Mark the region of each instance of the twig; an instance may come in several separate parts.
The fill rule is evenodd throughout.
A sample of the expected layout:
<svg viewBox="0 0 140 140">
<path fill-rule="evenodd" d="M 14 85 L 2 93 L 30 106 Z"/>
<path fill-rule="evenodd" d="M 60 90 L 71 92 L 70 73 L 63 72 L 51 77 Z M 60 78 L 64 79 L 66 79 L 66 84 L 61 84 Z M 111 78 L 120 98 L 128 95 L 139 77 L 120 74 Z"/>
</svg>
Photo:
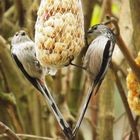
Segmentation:
<svg viewBox="0 0 140 140">
<path fill-rule="evenodd" d="M 130 135 L 129 138 L 129 140 L 132 140 L 133 136 L 133 132 L 131 131 L 128 132 L 128 134 L 127 132 L 123 138 L 124 140 L 127 136 L 128 138 L 128 135 Z M 139 117 L 140 116 L 136 116 L 135 120 L 136 126 L 138 125 Z"/>
<path fill-rule="evenodd" d="M 12 121 L 12 123 L 16 130 L 16 132 L 21 133 L 23 133 L 24 129 L 23 130 L 23 125 L 21 121 L 17 107 L 18 106 L 11 105 L 9 104 L 7 108 L 7 110 Z"/>
<path fill-rule="evenodd" d="M 133 133 L 134 132 L 130 131 L 128 133 L 127 132 L 123 138 L 124 139 L 129 136 L 129 140 L 132 140 L 133 136 Z M 135 120 L 136 125 L 136 127 L 139 120 L 139 116 L 137 116 Z"/>
<path fill-rule="evenodd" d="M 14 5 L 12 6 L 8 9 L 7 10 L 6 12 L 5 10 L 4 17 L 4 18 L 8 18 L 7 19 L 11 16 L 12 16 L 12 15 L 14 12 L 15 6 Z"/>
<path fill-rule="evenodd" d="M 82 0 L 82 5 L 84 5 L 83 8 L 84 13 L 84 17 L 85 25 L 84 23 L 85 27 L 85 31 L 87 31 L 90 25 L 91 17 L 92 17 L 92 13 L 94 6 L 97 2 L 97 0 L 92 1 L 94 0 Z M 87 7 L 88 7 L 88 8 L 87 9 Z"/>
<path fill-rule="evenodd" d="M 22 27 L 24 24 L 24 13 L 26 12 L 22 11 L 25 9 L 23 9 L 23 5 L 21 0 L 14 0 L 15 2 L 15 4 L 17 11 L 19 22 L 20 27 Z"/>
<path fill-rule="evenodd" d="M 2 74 L 4 82 L 5 90 L 4 88 L 5 92 L 10 92 L 10 90 L 7 80 L 4 70 L 2 66 L 1 60 L 0 62 L 0 70 Z"/>
<path fill-rule="evenodd" d="M 4 133 L 7 134 L 8 137 L 12 140 L 21 140 L 11 129 L 1 122 L 0 123 L 0 133 Z"/>
<path fill-rule="evenodd" d="M 86 70 L 86 68 L 82 66 L 75 64 L 71 62 L 70 65 L 74 66 L 75 67 L 79 68 L 83 70 Z"/>
<path fill-rule="evenodd" d="M 61 140 L 63 139 L 55 138 L 51 138 L 38 136 L 26 134 L 16 134 L 18 137 L 23 138 L 30 138 L 42 140 Z M 2 134 L 1 133 L 0 138 L 5 137 L 7 137 L 7 134 Z"/>
<path fill-rule="evenodd" d="M 112 9 L 111 11 L 112 7 L 111 9 L 112 5 L 112 1 L 110 0 L 104 0 L 102 6 L 101 16 L 99 17 L 101 17 L 100 20 L 100 21 L 104 21 L 103 20 L 106 14 L 111 15 L 112 15 Z"/>
<path fill-rule="evenodd" d="M 118 25 L 118 21 L 117 18 L 113 17 L 111 17 L 108 15 L 106 15 L 106 21 L 105 21 L 102 23 L 106 25 L 113 24 L 114 28 L 115 26 L 116 32 L 116 34 L 115 32 L 116 36 L 119 36 L 120 34 L 120 30 Z"/>
<path fill-rule="evenodd" d="M 136 63 L 133 57 L 128 49 L 128 47 L 125 43 L 120 34 L 120 30 L 118 25 L 117 20 L 116 20 L 112 17 L 107 17 L 108 20 L 103 24 L 108 24 L 113 23 L 114 27 L 115 26 L 117 34 L 116 35 L 117 43 L 119 47 L 126 59 L 127 59 L 128 63 L 135 74 L 139 82 L 140 82 L 140 68 Z"/>
<path fill-rule="evenodd" d="M 15 31 L 17 29 L 15 28 L 15 24 L 12 23 L 9 19 L 6 18 L 3 18 L 3 23 L 5 24 L 3 25 L 3 29 L 5 26 L 8 27 L 10 29 L 12 28 L 12 30 L 14 30 Z M 4 26 L 4 25 L 6 25 Z"/>
<path fill-rule="evenodd" d="M 38 136 L 25 134 L 17 134 L 17 136 L 22 137 L 31 138 L 43 140 L 58 140 L 58 138 L 51 138 Z M 60 140 L 60 139 L 59 138 L 59 140 Z"/>
<path fill-rule="evenodd" d="M 1 23 L 0 24 L 1 24 L 3 20 L 3 16 L 5 9 L 5 5 L 4 1 L 0 1 L 0 19 Z"/>
<path fill-rule="evenodd" d="M 127 77 L 127 73 L 117 64 L 113 61 L 112 62 L 115 67 L 116 69 L 117 67 L 117 70 L 121 72 L 125 79 Z"/>
<path fill-rule="evenodd" d="M 140 82 L 140 68 L 136 63 L 129 50 L 128 49 L 128 48 L 120 35 L 117 37 L 117 43 L 119 46 L 123 54 L 127 60 L 131 68 L 135 74 L 139 82 Z"/>
<path fill-rule="evenodd" d="M 135 125 L 137 126 L 139 120 L 139 116 L 137 116 L 135 120 Z M 133 132 L 131 130 L 131 133 L 129 137 L 129 140 L 132 140 L 133 136 Z"/>
<path fill-rule="evenodd" d="M 114 120 L 114 123 L 117 123 L 120 119 L 121 121 L 122 117 L 124 117 L 126 113 L 127 112 L 123 112 L 119 117 Z"/>
<path fill-rule="evenodd" d="M 135 120 L 134 119 L 128 103 L 127 100 L 127 98 L 124 90 L 122 86 L 121 82 L 117 73 L 117 70 L 113 64 L 111 64 L 111 67 L 114 73 L 117 87 L 118 87 L 119 93 L 123 102 L 126 112 L 128 116 L 129 121 L 132 131 L 133 134 L 135 138 L 135 140 L 139 140 L 138 132 L 136 127 Z"/>
</svg>

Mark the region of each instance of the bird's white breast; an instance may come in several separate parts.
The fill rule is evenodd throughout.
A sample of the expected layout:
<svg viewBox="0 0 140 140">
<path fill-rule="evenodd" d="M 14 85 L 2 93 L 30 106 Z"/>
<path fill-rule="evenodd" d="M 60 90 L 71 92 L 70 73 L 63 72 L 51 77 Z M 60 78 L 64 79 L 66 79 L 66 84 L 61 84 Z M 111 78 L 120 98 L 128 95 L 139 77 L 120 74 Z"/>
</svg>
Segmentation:
<svg viewBox="0 0 140 140">
<path fill-rule="evenodd" d="M 104 36 L 100 36 L 98 37 L 93 41 L 92 42 L 89 47 L 84 58 L 84 67 L 86 67 L 88 71 L 92 74 L 92 80 L 94 80 L 99 72 L 101 68 L 103 57 L 104 50 L 107 42 L 108 40 L 108 38 Z"/>
</svg>

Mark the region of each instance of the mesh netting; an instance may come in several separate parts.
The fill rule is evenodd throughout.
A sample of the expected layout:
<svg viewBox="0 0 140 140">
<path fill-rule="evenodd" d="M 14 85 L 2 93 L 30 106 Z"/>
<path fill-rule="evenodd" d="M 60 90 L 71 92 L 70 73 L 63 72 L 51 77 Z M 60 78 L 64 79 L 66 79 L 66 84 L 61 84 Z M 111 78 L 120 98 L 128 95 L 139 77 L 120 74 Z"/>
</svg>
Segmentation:
<svg viewBox="0 0 140 140">
<path fill-rule="evenodd" d="M 39 6 L 38 16 L 35 28 L 35 40 L 37 56 L 38 59 L 42 65 L 47 66 L 56 67 L 60 67 L 68 63 L 69 60 L 77 56 L 81 50 L 84 45 L 84 23 L 81 2 L 78 0 L 42 0 L 41 3 L 40 8 Z"/>
</svg>

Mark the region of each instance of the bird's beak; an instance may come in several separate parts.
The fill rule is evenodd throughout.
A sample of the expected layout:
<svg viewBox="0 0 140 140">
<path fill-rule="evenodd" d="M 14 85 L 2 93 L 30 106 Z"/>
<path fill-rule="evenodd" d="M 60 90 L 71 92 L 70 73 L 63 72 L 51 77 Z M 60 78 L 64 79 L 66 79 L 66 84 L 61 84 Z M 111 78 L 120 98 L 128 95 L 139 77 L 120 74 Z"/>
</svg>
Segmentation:
<svg viewBox="0 0 140 140">
<path fill-rule="evenodd" d="M 88 34 L 94 33 L 93 32 L 92 28 L 88 28 L 90 29 L 87 31 L 87 35 Z"/>
</svg>

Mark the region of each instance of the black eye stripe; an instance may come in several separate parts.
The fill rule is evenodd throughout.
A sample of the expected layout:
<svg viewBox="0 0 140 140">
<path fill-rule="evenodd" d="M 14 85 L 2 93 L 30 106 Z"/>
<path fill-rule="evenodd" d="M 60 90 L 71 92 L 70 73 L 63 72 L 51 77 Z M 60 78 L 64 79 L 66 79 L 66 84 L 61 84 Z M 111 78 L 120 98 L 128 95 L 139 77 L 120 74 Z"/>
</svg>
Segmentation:
<svg viewBox="0 0 140 140">
<path fill-rule="evenodd" d="M 24 36 L 27 34 L 24 32 L 22 32 L 21 35 Z"/>
</svg>

